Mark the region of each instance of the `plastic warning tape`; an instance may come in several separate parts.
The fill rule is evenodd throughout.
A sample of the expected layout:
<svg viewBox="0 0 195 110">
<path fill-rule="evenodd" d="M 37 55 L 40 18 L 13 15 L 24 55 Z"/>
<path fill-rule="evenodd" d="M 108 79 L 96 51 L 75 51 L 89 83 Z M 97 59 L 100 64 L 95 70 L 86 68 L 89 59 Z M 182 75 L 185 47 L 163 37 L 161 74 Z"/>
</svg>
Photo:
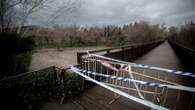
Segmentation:
<svg viewBox="0 0 195 110">
<path fill-rule="evenodd" d="M 144 105 L 151 108 L 153 110 L 169 110 L 169 109 L 162 106 L 157 105 L 147 100 L 140 99 L 136 97 L 131 95 L 119 90 L 104 84 L 103 83 L 96 80 L 82 73 L 81 74 L 81 70 L 80 72 L 79 69 L 72 66 L 69 70 L 70 70 L 75 73 L 85 78 L 90 81 L 91 81 L 96 84 L 111 91 L 120 95 L 136 102 Z"/>
<path fill-rule="evenodd" d="M 171 73 L 177 75 L 185 76 L 194 77 L 195 79 L 195 74 L 190 72 L 177 71 L 175 70 L 163 68 L 152 66 L 143 64 L 139 64 L 127 62 L 111 58 L 95 54 L 90 54 L 90 56 L 86 57 L 88 56 L 82 57 L 84 58 L 88 58 L 93 56 L 96 57 L 103 59 L 105 59 L 108 61 L 106 62 L 112 61 L 122 64 L 128 65 L 129 64 L 134 67 L 136 67 L 148 69 L 161 71 Z"/>
<path fill-rule="evenodd" d="M 182 86 L 178 85 L 180 86 L 165 84 L 157 83 L 153 82 L 149 82 L 138 80 L 132 79 L 125 77 L 119 77 L 107 74 L 98 73 L 94 72 L 81 69 L 75 67 L 71 67 L 71 69 L 73 69 L 77 71 L 83 73 L 81 74 L 87 75 L 92 74 L 92 75 L 104 77 L 116 80 L 127 82 L 136 82 L 136 83 L 152 87 L 167 88 L 186 91 L 193 92 L 195 92 L 195 88 L 193 87 Z"/>
</svg>

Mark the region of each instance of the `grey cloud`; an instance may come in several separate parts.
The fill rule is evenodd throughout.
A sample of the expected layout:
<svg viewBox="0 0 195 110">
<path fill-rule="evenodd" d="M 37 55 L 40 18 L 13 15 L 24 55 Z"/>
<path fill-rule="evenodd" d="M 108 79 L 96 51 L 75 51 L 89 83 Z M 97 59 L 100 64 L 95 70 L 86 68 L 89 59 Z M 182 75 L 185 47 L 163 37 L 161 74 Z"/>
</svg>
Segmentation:
<svg viewBox="0 0 195 110">
<path fill-rule="evenodd" d="M 126 24 L 130 22 L 143 20 L 152 23 L 157 23 L 164 24 L 164 23 L 169 26 L 172 25 L 180 25 L 186 22 L 186 21 L 195 20 L 195 1 L 193 0 L 81 0 L 81 3 L 79 4 L 79 8 L 75 10 L 72 12 L 65 11 L 56 21 L 57 24 L 65 24 L 90 25 L 88 26 L 95 25 L 109 25 L 107 24 L 117 25 Z M 43 21 L 47 18 L 46 16 L 41 19 L 41 17 L 37 15 L 44 15 L 39 13 L 40 14 L 34 14 L 34 16 L 32 16 L 31 23 L 35 23 L 38 21 Z M 59 3 L 63 5 L 63 1 L 67 1 L 65 0 L 58 0 L 56 1 L 58 5 L 52 5 L 53 7 L 49 9 L 53 10 L 58 7 Z M 44 10 L 43 12 L 48 13 L 46 14 L 53 12 L 48 10 Z"/>
</svg>

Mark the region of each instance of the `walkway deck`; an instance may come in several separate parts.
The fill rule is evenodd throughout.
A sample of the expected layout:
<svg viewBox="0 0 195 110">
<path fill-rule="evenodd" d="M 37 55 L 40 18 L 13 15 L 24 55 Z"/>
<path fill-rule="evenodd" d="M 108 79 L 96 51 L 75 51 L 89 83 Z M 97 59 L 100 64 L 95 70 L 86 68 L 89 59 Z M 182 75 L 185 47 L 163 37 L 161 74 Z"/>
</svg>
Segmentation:
<svg viewBox="0 0 195 110">
<path fill-rule="evenodd" d="M 181 63 L 176 55 L 174 51 L 168 42 L 164 42 L 164 43 L 160 45 L 146 54 L 134 61 L 133 62 L 140 64 L 144 64 L 151 65 L 164 68 L 180 70 L 183 70 L 183 67 Z"/>
<path fill-rule="evenodd" d="M 61 105 L 54 103 L 51 102 L 45 105 L 42 109 L 43 110 L 88 110 L 133 110 L 142 110 L 146 109 L 141 106 L 136 104 L 132 101 L 130 101 L 127 99 L 123 97 L 121 97 L 115 102 L 110 105 L 107 103 L 112 100 L 113 96 L 113 93 L 105 89 L 98 86 L 93 86 L 87 90 L 76 99 L 69 102 L 65 104 Z M 182 69 L 181 63 L 179 61 L 177 57 L 174 52 L 170 46 L 167 42 L 166 42 L 161 45 L 157 47 L 148 53 L 137 60 L 136 60 L 133 62 L 145 64 L 150 64 L 156 66 L 174 69 Z M 169 99 L 172 101 L 175 99 Z M 187 98 L 183 100 L 188 100 Z"/>
</svg>

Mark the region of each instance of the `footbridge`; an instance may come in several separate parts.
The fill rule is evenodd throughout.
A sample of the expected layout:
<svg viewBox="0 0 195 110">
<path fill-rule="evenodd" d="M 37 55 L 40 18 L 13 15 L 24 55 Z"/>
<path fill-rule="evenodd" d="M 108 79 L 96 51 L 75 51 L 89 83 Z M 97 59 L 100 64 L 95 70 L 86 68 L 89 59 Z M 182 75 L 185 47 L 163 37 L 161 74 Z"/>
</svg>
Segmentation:
<svg viewBox="0 0 195 110">
<path fill-rule="evenodd" d="M 77 92 L 80 94 L 75 98 L 62 105 L 55 105 L 47 104 L 41 109 L 46 110 L 51 110 L 51 108 L 56 108 L 60 110 L 65 109 L 72 110 L 76 109 L 81 110 L 110 110 L 108 109 L 117 110 L 121 109 L 124 110 L 166 110 L 194 110 L 195 94 L 195 75 L 193 69 L 186 68 L 182 63 L 177 56 L 179 54 L 186 57 L 193 56 L 193 50 L 188 50 L 177 44 L 172 42 L 157 41 L 152 43 L 138 44 L 125 46 L 114 48 L 104 49 L 91 51 L 79 52 L 77 54 L 77 65 L 72 65 L 67 68 L 50 67 L 39 71 L 25 73 L 0 80 L 1 99 L 6 98 L 6 94 L 13 94 L 20 98 L 16 100 L 12 100 L 17 102 L 20 99 L 24 99 L 26 104 L 31 92 L 32 98 L 31 102 L 37 102 L 36 98 L 38 98 L 38 102 L 41 100 L 40 97 L 47 94 L 44 98 L 49 97 L 54 97 L 52 94 L 56 91 L 61 91 L 55 97 L 56 98 L 60 99 L 60 103 L 62 104 L 66 97 L 69 98 L 68 94 L 72 94 L 73 92 Z M 65 71 L 69 74 L 81 76 L 73 81 L 67 83 L 68 80 L 66 75 L 64 75 Z M 73 85 L 76 87 L 78 84 L 80 88 L 65 88 L 69 85 Z M 181 51 L 186 51 L 190 53 L 183 55 Z M 36 91 L 40 89 L 41 92 L 32 93 L 32 91 Z M 33 109 L 30 103 L 29 105 L 29 109 Z M 10 95 L 7 100 L 9 102 L 11 97 Z M 21 92 L 20 88 L 24 88 Z M 19 94 L 15 93 L 19 91 Z M 193 67 L 192 63 L 191 67 Z"/>
<path fill-rule="evenodd" d="M 152 49 L 152 47 L 156 47 L 160 42 L 157 43 L 141 45 L 139 45 L 128 47 L 115 48 L 102 50 L 83 52 L 77 53 L 79 66 L 75 67 L 71 66 L 69 70 L 81 76 L 88 81 L 90 81 L 114 93 L 113 98 L 110 103 L 112 103 L 117 100 L 121 96 L 122 96 L 130 100 L 131 103 L 133 101 L 139 105 L 137 105 L 139 109 L 164 109 L 162 110 L 171 109 L 185 109 L 190 110 L 193 108 L 195 88 L 194 85 L 195 74 L 191 72 L 185 72 L 180 69 L 171 69 L 171 65 L 168 70 L 166 67 L 166 64 L 164 68 L 160 67 L 160 65 L 154 66 L 151 64 L 147 64 L 131 63 L 130 61 L 138 57 L 147 51 Z M 185 50 L 187 54 L 186 58 L 187 57 L 193 58 L 192 50 L 189 51 L 182 47 L 179 47 L 181 50 Z M 170 42 L 171 46 L 177 51 L 178 51 L 178 45 L 174 43 Z M 182 99 L 185 97 L 189 99 L 186 100 Z M 166 42 L 165 43 L 166 45 L 170 45 Z M 157 63 L 162 63 L 161 61 Z M 192 54 L 188 54 L 190 52 Z M 168 63 L 172 61 L 166 62 Z"/>
</svg>

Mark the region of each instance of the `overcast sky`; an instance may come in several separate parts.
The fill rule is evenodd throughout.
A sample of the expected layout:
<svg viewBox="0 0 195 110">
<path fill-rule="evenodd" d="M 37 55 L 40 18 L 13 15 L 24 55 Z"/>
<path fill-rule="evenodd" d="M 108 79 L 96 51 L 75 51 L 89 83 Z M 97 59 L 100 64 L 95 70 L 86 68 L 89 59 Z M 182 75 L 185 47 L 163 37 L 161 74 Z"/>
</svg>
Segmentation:
<svg viewBox="0 0 195 110">
<path fill-rule="evenodd" d="M 73 24 L 85 26 L 85 25 L 92 26 L 99 25 L 97 26 L 108 25 L 121 25 L 136 21 L 147 21 L 153 24 L 157 23 L 162 24 L 164 24 L 168 26 L 176 26 L 181 25 L 188 21 L 192 21 L 191 20 L 195 21 L 195 0 L 80 0 L 81 1 L 73 5 L 74 8 L 70 11 L 65 10 L 61 12 L 58 13 L 60 13 L 60 17 L 59 18 L 55 20 L 55 24 L 69 25 L 73 25 Z M 38 13 L 32 15 L 30 20 L 28 21 L 32 24 L 41 24 L 46 21 L 53 11 L 62 6 L 67 4 L 67 0 L 55 0 L 55 2 L 51 3 L 49 8 L 46 8 Z M 69 7 L 73 7 L 70 4 Z"/>
</svg>

